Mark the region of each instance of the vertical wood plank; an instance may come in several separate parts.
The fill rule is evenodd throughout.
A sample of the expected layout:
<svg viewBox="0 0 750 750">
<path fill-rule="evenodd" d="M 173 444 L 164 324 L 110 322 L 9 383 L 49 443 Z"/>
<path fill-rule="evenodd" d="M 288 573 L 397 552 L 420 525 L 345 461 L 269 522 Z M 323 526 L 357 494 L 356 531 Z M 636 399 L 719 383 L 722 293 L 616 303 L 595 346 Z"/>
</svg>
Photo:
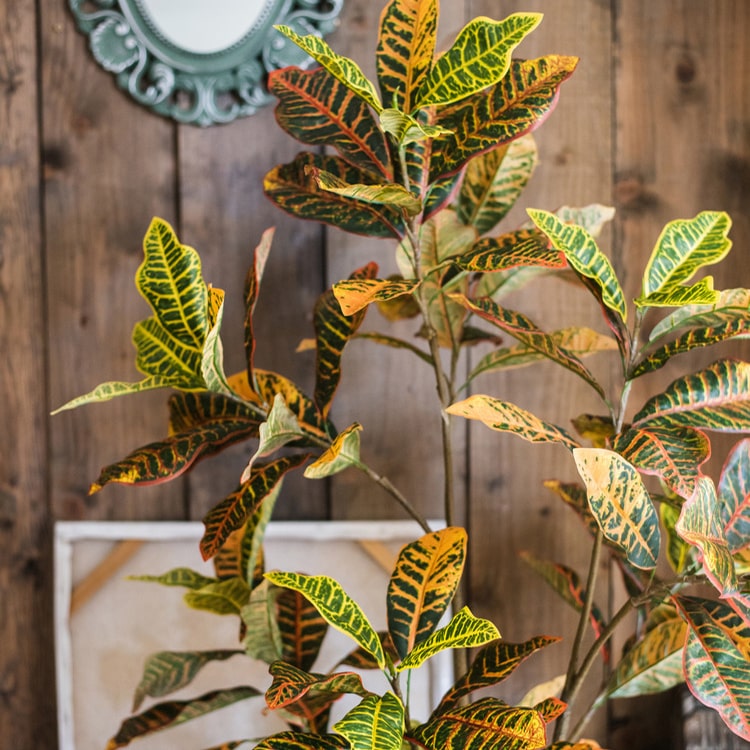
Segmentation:
<svg viewBox="0 0 750 750">
<path fill-rule="evenodd" d="M 276 228 L 272 250 L 265 270 L 255 317 L 256 367 L 276 371 L 293 380 L 310 395 L 314 385 L 314 352 L 294 353 L 301 339 L 313 336 L 312 313 L 314 303 L 323 288 L 323 230 L 313 222 L 301 222 L 280 211 L 263 195 L 263 175 L 276 164 L 290 161 L 301 147 L 276 124 L 272 104 L 250 117 L 225 126 L 204 130 L 183 126 L 179 136 L 181 221 L 183 238 L 202 253 L 204 277 L 228 293 L 222 329 L 227 373 L 241 371 L 245 365 L 243 338 L 243 283 L 255 249 L 263 231 L 272 225 Z M 191 517 L 198 518 L 235 488 L 251 452 L 248 445 L 234 447 L 196 468 L 190 475 Z M 275 510 L 275 518 L 315 519 L 327 517 L 327 484 L 304 479 L 298 471 L 285 478 L 284 488 Z"/>
<path fill-rule="evenodd" d="M 133 324 L 151 313 L 136 291 L 132 280 L 142 259 L 142 238 L 154 213 L 175 220 L 174 125 L 148 112 L 115 87 L 114 78 L 95 63 L 64 2 L 41 0 L 41 32 L 43 60 L 43 133 L 49 312 L 50 400 L 54 407 L 106 380 L 140 380 L 134 366 L 134 350 L 130 341 Z M 111 486 L 92 498 L 86 492 L 102 466 L 121 459 L 133 449 L 168 435 L 165 394 L 153 392 L 59 414 L 51 420 L 52 502 L 57 518 L 161 519 L 183 517 L 182 482 L 141 489 Z"/>
<path fill-rule="evenodd" d="M 51 531 L 48 496 L 47 435 L 44 339 L 44 269 L 40 214 L 39 174 L 38 85 L 37 15 L 34 4 L 8 4 L 0 22 L 0 298 L 0 382 L 4 427 L 0 432 L 0 643 L 0 738 L 6 747 L 54 747 L 56 741 L 51 596 Z"/>
</svg>

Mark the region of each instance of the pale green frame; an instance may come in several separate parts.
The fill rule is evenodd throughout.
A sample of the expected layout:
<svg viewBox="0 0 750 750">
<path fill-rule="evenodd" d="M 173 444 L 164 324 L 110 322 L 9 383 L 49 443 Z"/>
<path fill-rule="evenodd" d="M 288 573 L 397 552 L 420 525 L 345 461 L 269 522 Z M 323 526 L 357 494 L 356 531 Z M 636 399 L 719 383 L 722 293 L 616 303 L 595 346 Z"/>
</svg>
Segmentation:
<svg viewBox="0 0 750 750">
<path fill-rule="evenodd" d="M 114 74 L 118 85 L 129 93 L 135 100 L 156 112 L 180 122 L 204 126 L 228 122 L 253 114 L 271 99 L 266 87 L 267 74 L 272 70 L 290 65 L 306 66 L 311 61 L 300 49 L 273 28 L 274 24 L 286 24 L 302 34 L 326 35 L 334 28 L 344 0 L 265 0 L 265 7 L 253 27 L 239 41 L 222 51 L 204 54 L 184 50 L 163 36 L 151 21 L 140 0 L 69 0 L 70 7 L 80 30 L 87 35 L 94 58 L 106 70 Z"/>
</svg>

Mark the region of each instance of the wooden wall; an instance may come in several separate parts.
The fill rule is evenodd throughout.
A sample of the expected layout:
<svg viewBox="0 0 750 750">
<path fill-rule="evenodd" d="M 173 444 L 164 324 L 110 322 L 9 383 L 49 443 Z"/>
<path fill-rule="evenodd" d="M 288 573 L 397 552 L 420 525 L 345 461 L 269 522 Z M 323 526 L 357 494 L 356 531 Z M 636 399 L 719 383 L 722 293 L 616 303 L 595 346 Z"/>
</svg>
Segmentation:
<svg viewBox="0 0 750 750">
<path fill-rule="evenodd" d="M 0 23 L 0 407 L 4 425 L 0 437 L 0 745 L 17 748 L 56 747 L 52 625 L 51 530 L 56 519 L 196 519 L 233 484 L 245 458 L 237 449 L 168 485 L 136 491 L 112 486 L 90 498 L 86 490 L 101 466 L 164 434 L 166 411 L 162 394 L 135 396 L 49 418 L 50 409 L 104 380 L 135 377 L 129 331 L 147 312 L 131 281 L 141 257 L 141 238 L 153 214 L 174 222 L 183 240 L 201 250 L 206 278 L 229 293 L 224 336 L 229 370 L 241 368 L 241 280 L 261 230 L 273 223 L 278 229 L 260 300 L 258 364 L 311 384 L 313 359 L 293 352 L 299 339 L 310 334 L 310 308 L 319 291 L 365 261 L 376 259 L 386 271 L 393 267 L 393 246 L 290 220 L 263 199 L 260 180 L 267 169 L 295 153 L 296 145 L 276 128 L 271 110 L 227 126 L 204 130 L 173 125 L 134 104 L 92 60 L 63 0 L 38 0 L 34 3 L 4 3 Z M 748 90 L 750 3 L 743 0 L 444 0 L 441 35 L 447 39 L 476 14 L 500 18 L 519 8 L 545 11 L 545 21 L 520 50 L 526 56 L 555 52 L 581 56 L 580 69 L 564 87 L 559 107 L 537 135 L 542 161 L 523 204 L 550 209 L 562 204 L 609 203 L 618 206 L 618 219 L 603 240 L 634 294 L 642 266 L 664 222 L 706 209 L 727 209 L 734 218 L 735 263 L 717 276 L 718 286 L 750 286 L 750 94 Z M 518 565 L 517 552 L 525 548 L 584 569 L 588 553 L 579 529 L 540 484 L 545 477 L 574 478 L 569 458 L 553 448 L 535 448 L 467 424 L 458 427 L 456 469 L 464 478 L 463 516 L 471 534 L 470 593 L 477 613 L 491 617 L 511 641 L 546 633 L 570 633 L 574 619 Z M 440 513 L 439 431 L 430 379 L 399 354 L 357 342 L 345 361 L 345 381 L 334 415 L 341 425 L 357 419 L 364 425 L 363 450 L 369 462 L 433 516 Z M 289 482 L 277 517 L 318 519 L 400 517 L 390 500 L 354 476 L 344 475 L 331 483 Z M 593 407 L 576 382 L 542 367 L 483 381 L 480 390 L 501 396 L 556 421 Z M 371 72 L 375 35 L 381 2 L 348 0 L 332 44 Z M 636 704 L 621 704 L 610 715 L 609 747 L 660 748 L 681 746 L 662 715 L 657 727 L 639 724 Z M 517 303 L 539 323 L 598 319 L 584 296 L 555 286 L 530 292 Z M 525 686 L 563 671 L 563 648 L 532 659 L 509 699 L 518 698 Z"/>
</svg>

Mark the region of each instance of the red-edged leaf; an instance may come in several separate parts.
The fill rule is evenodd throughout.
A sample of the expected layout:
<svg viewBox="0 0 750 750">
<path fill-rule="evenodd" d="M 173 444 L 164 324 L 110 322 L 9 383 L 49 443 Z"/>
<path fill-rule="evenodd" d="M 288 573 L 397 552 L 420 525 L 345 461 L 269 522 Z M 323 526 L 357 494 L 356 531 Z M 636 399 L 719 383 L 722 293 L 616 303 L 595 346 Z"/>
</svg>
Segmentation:
<svg viewBox="0 0 750 750">
<path fill-rule="evenodd" d="M 560 717 L 567 710 L 567 703 L 555 697 L 550 697 L 537 704 L 533 707 L 542 717 L 545 723 L 548 724 Z"/>
<path fill-rule="evenodd" d="M 255 746 L 255 750 L 344 750 L 349 748 L 349 743 L 345 738 L 338 735 L 323 735 L 305 732 L 286 731 L 267 738 Z"/>
<path fill-rule="evenodd" d="M 750 546 L 750 439 L 744 439 L 734 446 L 723 467 L 718 488 L 720 511 L 724 532 L 731 551 L 736 552 Z"/>
<path fill-rule="evenodd" d="M 417 282 L 413 280 L 397 279 L 369 279 L 365 280 L 350 280 L 338 282 L 333 286 L 333 291 L 342 311 L 347 315 L 352 315 L 363 310 L 370 304 L 387 302 L 410 295 L 417 286 Z"/>
<path fill-rule="evenodd" d="M 244 339 L 246 356 L 248 383 L 254 385 L 254 366 L 255 338 L 253 326 L 253 316 L 267 259 L 270 251 L 275 229 L 271 228 L 264 232 L 258 245 L 255 250 L 252 264 L 247 273 L 244 286 L 245 316 L 245 335 Z"/>
<path fill-rule="evenodd" d="M 537 230 L 521 229 L 497 237 L 483 238 L 476 242 L 469 251 L 456 258 L 456 264 L 467 271 L 490 273 L 504 271 L 514 268 L 526 267 L 562 268 L 567 265 L 563 254 L 550 246 L 546 236 Z"/>
<path fill-rule="evenodd" d="M 179 392 L 171 395 L 168 401 L 169 419 L 169 430 L 171 434 L 188 432 L 205 424 L 224 419 L 243 419 L 256 422 L 259 426 L 265 419 L 265 411 L 255 404 L 245 402 L 235 398 L 231 398 L 224 394 L 205 391 L 198 392 Z"/>
</svg>

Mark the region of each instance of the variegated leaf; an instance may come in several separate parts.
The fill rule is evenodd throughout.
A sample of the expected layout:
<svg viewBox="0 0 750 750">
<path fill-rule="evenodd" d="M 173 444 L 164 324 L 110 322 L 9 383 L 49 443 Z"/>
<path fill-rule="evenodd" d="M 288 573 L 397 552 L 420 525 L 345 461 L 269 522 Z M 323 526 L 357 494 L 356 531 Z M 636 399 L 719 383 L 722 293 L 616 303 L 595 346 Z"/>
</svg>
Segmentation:
<svg viewBox="0 0 750 750">
<path fill-rule="evenodd" d="M 380 113 L 380 124 L 384 132 L 391 135 L 399 146 L 410 144 L 448 134 L 450 132 L 439 126 L 431 125 L 423 121 L 424 117 L 415 117 L 397 109 L 387 108 Z"/>
<path fill-rule="evenodd" d="M 635 299 L 636 304 L 640 307 L 679 307 L 693 305 L 703 305 L 716 303 L 719 293 L 714 289 L 713 277 L 708 276 L 689 286 L 678 285 L 652 294 L 646 299 Z"/>
<path fill-rule="evenodd" d="M 600 234 L 605 224 L 613 220 L 615 216 L 615 208 L 610 206 L 599 204 L 591 204 L 581 207 L 562 206 L 555 211 L 555 215 L 564 223 L 576 225 L 584 228 L 592 237 L 597 238 Z"/>
<path fill-rule="evenodd" d="M 201 374 L 208 390 L 232 397 L 235 395 L 228 383 L 224 370 L 222 342 L 220 336 L 220 331 L 223 317 L 224 303 L 224 291 L 211 287 L 209 287 L 209 305 L 208 309 L 209 323 L 209 330 L 205 340 L 203 353 L 201 361 Z"/>
<path fill-rule="evenodd" d="M 386 141 L 376 119 L 365 102 L 322 67 L 308 72 L 292 66 L 270 72 L 268 84 L 269 89 L 279 100 L 276 110 L 276 119 L 280 126 L 298 140 L 309 145 L 330 146 L 336 149 L 345 160 L 362 169 L 379 172 L 384 178 L 392 178 L 392 166 Z"/>
<path fill-rule="evenodd" d="M 351 315 L 365 308 L 371 303 L 389 301 L 402 296 L 412 294 L 417 286 L 417 281 L 401 279 L 396 280 L 382 279 L 356 279 L 337 282 L 333 287 L 333 292 L 341 307 L 342 312 L 346 315 Z"/>
<path fill-rule="evenodd" d="M 725 432 L 737 432 L 750 431 L 750 363 L 736 360 L 727 359 L 718 361 L 701 371 L 674 380 L 662 393 L 651 398 L 633 418 L 633 427 L 640 427 L 655 420 L 707 430 Z"/>
<path fill-rule="evenodd" d="M 731 248 L 731 242 L 727 237 L 732 222 L 727 214 L 719 212 L 702 212 L 693 219 L 671 221 L 662 231 L 644 272 L 641 296 L 636 300 L 636 304 L 647 306 L 663 304 L 659 301 L 664 298 L 669 299 L 673 291 L 685 292 L 688 288 L 683 286 L 700 268 L 717 263 L 725 257 Z M 716 302 L 717 295 L 713 293 L 707 297 L 701 293 L 699 297 L 682 298 L 678 304 L 703 304 Z M 696 285 L 697 289 L 712 288 L 708 277 Z"/>
<path fill-rule="evenodd" d="M 383 108 L 372 83 L 368 80 L 359 67 L 353 60 L 337 54 L 330 47 L 321 37 L 311 34 L 301 36 L 288 26 L 278 25 L 275 28 L 296 44 L 327 71 L 356 95 L 378 112 Z"/>
<path fill-rule="evenodd" d="M 582 739 L 576 742 L 563 742 L 555 743 L 547 748 L 546 750 L 604 750 L 595 740 Z"/>
<path fill-rule="evenodd" d="M 309 479 L 319 479 L 331 476 L 350 467 L 360 465 L 360 433 L 362 426 L 358 423 L 354 423 L 339 434 L 328 449 L 317 459 L 306 467 L 303 475 Z"/>
<path fill-rule="evenodd" d="M 321 616 L 313 604 L 309 602 L 305 596 L 299 592 L 284 588 L 276 601 L 277 609 L 276 618 L 282 645 L 282 660 L 303 670 L 310 670 L 317 658 L 328 628 L 328 623 Z"/>
<path fill-rule="evenodd" d="M 423 640 L 417 643 L 396 668 L 399 671 L 420 667 L 428 659 L 446 649 L 453 648 L 470 648 L 483 645 L 500 637 L 499 631 L 494 624 L 485 619 L 475 617 L 471 612 L 468 607 L 464 607 L 452 617 L 447 625 L 433 632 Z"/>
<path fill-rule="evenodd" d="M 661 623 L 652 629 L 626 653 L 618 664 L 609 681 L 607 688 L 608 698 L 622 698 L 661 692 L 682 683 L 685 679 L 682 667 L 683 648 L 686 635 L 686 624 L 681 618 L 675 618 Z"/>
<path fill-rule="evenodd" d="M 676 494 L 684 498 L 690 497 L 695 490 L 697 480 L 701 474 L 701 467 L 708 459 L 711 453 L 710 442 L 704 433 L 689 427 L 653 425 L 646 424 L 645 427 L 628 430 L 616 436 L 611 445 L 612 449 L 644 473 L 658 476 Z"/>
<path fill-rule="evenodd" d="M 706 575 L 723 596 L 730 596 L 737 591 L 737 581 L 732 558 L 724 532 L 715 486 L 710 478 L 704 476 L 699 481 L 695 493 L 683 504 L 681 513 L 675 528 L 679 535 L 686 541 L 695 546 L 700 550 Z"/>
<path fill-rule="evenodd" d="M 667 502 L 662 502 L 659 507 L 659 513 L 662 526 L 666 534 L 665 555 L 670 566 L 677 575 L 683 574 L 687 568 L 693 561 L 693 553 L 697 550 L 681 538 L 676 529 L 676 525 L 680 515 L 680 509 L 676 508 Z"/>
<path fill-rule="evenodd" d="M 541 21 L 542 16 L 538 13 L 516 13 L 501 21 L 493 21 L 484 17 L 476 18 L 464 27 L 451 47 L 436 60 L 424 79 L 417 93 L 415 108 L 421 108 L 433 105 L 443 106 L 462 100 L 499 82 L 508 71 L 513 50 Z"/>
<path fill-rule="evenodd" d="M 615 272 L 609 260 L 599 249 L 594 239 L 584 228 L 564 223 L 552 213 L 540 210 L 529 209 L 528 214 L 536 226 L 547 235 L 554 247 L 564 254 L 569 264 L 581 275 L 592 280 L 601 291 L 602 300 L 607 307 L 618 315 L 622 321 L 626 321 L 627 311 L 623 292 Z"/>
<path fill-rule="evenodd" d="M 614 435 L 614 425 L 611 417 L 586 413 L 578 415 L 570 421 L 579 435 L 592 444 L 592 447 L 599 448 L 606 447 L 607 443 Z"/>
<path fill-rule="evenodd" d="M 630 564 L 638 568 L 649 570 L 655 568 L 660 545 L 660 533 L 658 516 L 648 493 L 636 469 L 618 454 L 606 449 L 579 448 L 573 451 L 576 465 L 586 487 L 589 506 L 605 537 L 622 550 Z"/>
<path fill-rule="evenodd" d="M 326 576 L 310 576 L 287 572 L 275 571 L 266 573 L 266 577 L 274 584 L 300 592 L 316 607 L 323 618 L 331 625 L 349 636 L 369 653 L 373 655 L 381 668 L 385 665 L 384 653 L 378 636 L 359 606 L 334 579 Z"/>
<path fill-rule="evenodd" d="M 573 72 L 578 62 L 577 58 L 552 55 L 534 60 L 512 62 L 508 74 L 487 92 L 483 91 L 447 107 L 438 108 L 435 123 L 451 131 L 453 135 L 440 137 L 433 142 L 429 173 L 430 182 L 457 172 L 472 158 L 511 142 L 532 131 L 542 122 L 555 106 L 559 87 Z"/>
<path fill-rule="evenodd" d="M 191 569 L 183 567 L 179 567 L 171 570 L 164 574 L 158 575 L 143 575 L 131 577 L 131 580 L 158 583 L 162 585 L 181 587 L 196 590 L 213 583 L 217 582 L 217 579 L 205 576 Z"/>
<path fill-rule="evenodd" d="M 252 589 L 248 603 L 243 606 L 240 613 L 245 629 L 243 641 L 245 652 L 249 657 L 271 664 L 282 659 L 283 649 L 277 616 L 277 604 L 280 594 L 286 590 L 273 586 L 268 580 L 263 580 Z"/>
<path fill-rule="evenodd" d="M 337 735 L 323 735 L 305 732 L 286 731 L 267 738 L 255 746 L 255 750 L 346 750 L 349 746 L 346 739 Z"/>
<path fill-rule="evenodd" d="M 497 684 L 506 679 L 529 656 L 540 649 L 559 641 L 558 637 L 540 636 L 523 643 L 509 643 L 501 639 L 491 642 L 480 650 L 474 658 L 467 673 L 458 679 L 453 686 L 443 697 L 436 713 L 441 713 L 445 710 L 456 706 L 461 698 L 477 690 Z"/>
<path fill-rule="evenodd" d="M 419 643 L 423 641 L 433 632 L 452 599 L 462 575 L 467 543 L 465 530 L 457 527 L 448 528 L 428 534 L 402 548 L 388 586 L 387 601 L 388 629 L 399 656 L 403 658 Z"/>
<path fill-rule="evenodd" d="M 384 696 L 371 695 L 366 697 L 333 726 L 333 730 L 345 737 L 352 750 L 401 750 L 404 732 L 405 711 L 401 700 L 388 691 Z"/>
<path fill-rule="evenodd" d="M 415 108 L 417 92 L 432 65 L 435 50 L 438 14 L 438 0 L 391 0 L 381 14 L 379 35 L 376 56 L 378 81 L 382 98 L 389 106 L 393 101 L 403 112 L 412 112 Z"/>
<path fill-rule="evenodd" d="M 595 536 L 599 527 L 597 522 L 589 507 L 585 488 L 581 485 L 576 483 L 566 483 L 555 480 L 545 480 L 544 486 L 554 492 L 571 508 L 581 520 L 591 534 Z"/>
<path fill-rule="evenodd" d="M 750 439 L 743 439 L 734 446 L 723 467 L 718 487 L 719 507 L 723 529 L 730 551 L 735 552 L 745 549 L 750 543 Z"/>
<path fill-rule="evenodd" d="M 358 647 L 343 658 L 335 667 L 348 666 L 360 670 L 366 670 L 377 669 L 378 666 L 371 654 Z M 378 636 L 380 639 L 384 652 L 394 663 L 400 659 L 399 655 L 396 651 L 391 638 L 387 632 L 379 632 Z"/>
<path fill-rule="evenodd" d="M 216 661 L 223 661 L 243 652 L 236 650 L 216 650 L 189 652 L 163 651 L 151 655 L 146 661 L 142 678 L 136 689 L 132 711 L 136 712 L 146 697 L 159 698 L 184 687 L 190 683 L 201 669 L 208 663 Z"/>
<path fill-rule="evenodd" d="M 168 401 L 169 417 L 169 429 L 171 434 L 188 432 L 205 424 L 224 419 L 243 419 L 254 422 L 259 426 L 265 418 L 265 410 L 260 409 L 256 404 L 246 402 L 237 398 L 230 398 L 223 394 L 212 393 L 207 391 L 199 392 L 178 392 L 171 395 Z"/>
<path fill-rule="evenodd" d="M 458 707 L 444 713 L 436 714 L 425 724 L 420 726 L 411 734 L 425 747 L 443 750 L 536 750 L 546 746 L 546 730 L 544 722 L 539 713 L 533 709 L 511 707 L 494 698 L 483 698 L 466 706 Z"/>
<path fill-rule="evenodd" d="M 497 273 L 520 267 L 541 267 L 551 269 L 565 268 L 566 260 L 560 251 L 550 247 L 546 236 L 537 230 L 521 229 L 500 236 L 480 239 L 466 252 L 456 258 L 455 262 L 459 267 L 472 272 Z"/>
<path fill-rule="evenodd" d="M 329 289 L 320 296 L 315 305 L 313 322 L 316 335 L 316 380 L 314 396 L 315 406 L 322 417 L 327 417 L 341 378 L 341 364 L 344 348 L 353 335 L 357 332 L 365 317 L 366 310 L 349 313 L 342 310 L 339 302 L 335 296 L 335 290 Z M 366 283 L 375 278 L 378 268 L 376 264 L 370 263 L 352 272 L 349 278 L 350 283 Z"/>
<path fill-rule="evenodd" d="M 537 147 L 532 135 L 528 134 L 502 147 L 490 151 L 471 160 L 465 170 L 457 203 L 457 212 L 461 221 L 466 224 L 473 224 L 480 235 L 489 232 L 501 221 L 516 202 L 529 180 L 536 166 L 538 159 Z"/>
<path fill-rule="evenodd" d="M 689 627 L 684 656 L 684 667 L 688 686 L 699 701 L 717 711 L 730 729 L 744 739 L 750 741 L 750 662 L 747 657 L 750 652 L 750 626 L 724 602 L 684 596 L 673 598 Z"/>
<path fill-rule="evenodd" d="M 175 726 L 240 701 L 259 695 L 259 691 L 254 688 L 242 686 L 224 690 L 212 691 L 192 700 L 167 702 L 155 705 L 144 712 L 126 719 L 122 724 L 116 735 L 107 742 L 106 750 L 112 750 L 126 746 L 136 739 L 171 726 Z"/>
<path fill-rule="evenodd" d="M 220 615 L 240 615 L 242 608 L 248 603 L 250 595 L 250 587 L 242 578 L 232 578 L 207 584 L 198 589 L 193 589 L 187 592 L 184 597 L 185 603 L 193 609 L 210 612 Z"/>
<path fill-rule="evenodd" d="M 488 297 L 470 300 L 465 297 L 453 297 L 471 312 L 478 315 L 512 336 L 523 344 L 536 350 L 542 355 L 579 376 L 604 398 L 604 392 L 601 386 L 578 358 L 557 344 L 553 337 L 541 330 L 523 313 L 502 307 Z"/>
<path fill-rule="evenodd" d="M 578 447 L 578 443 L 563 429 L 553 424 L 545 422 L 529 412 L 513 404 L 482 395 L 475 395 L 447 407 L 446 411 L 450 414 L 480 421 L 491 429 L 502 432 L 510 432 L 530 442 L 543 442 L 560 443 L 571 450 Z"/>
<path fill-rule="evenodd" d="M 169 376 L 155 376 L 146 378 L 137 382 L 111 381 L 100 384 L 90 391 L 70 400 L 51 412 L 53 416 L 63 411 L 74 409 L 80 406 L 92 403 L 105 402 L 122 395 L 126 395 L 158 389 L 172 387 L 175 381 Z"/>
<path fill-rule="evenodd" d="M 253 317 L 263 275 L 273 239 L 275 230 L 271 228 L 266 230 L 262 235 L 259 243 L 256 247 L 253 256 L 253 261 L 245 277 L 243 293 L 245 308 L 244 331 L 244 340 L 248 385 L 252 384 L 251 391 L 255 391 L 254 366 L 254 357 L 256 342 L 254 330 Z"/>
<path fill-rule="evenodd" d="M 200 543 L 201 554 L 205 560 L 211 558 L 223 544 L 231 533 L 242 526 L 255 511 L 287 472 L 301 466 L 307 459 L 308 455 L 294 455 L 280 458 L 272 462 L 254 467 L 250 478 L 224 500 L 213 508 L 203 519 L 205 530 Z"/>
<path fill-rule="evenodd" d="M 302 152 L 292 162 L 275 167 L 266 174 L 264 181 L 264 193 L 277 205 L 285 211 L 296 217 L 326 223 L 352 233 L 376 237 L 393 237 L 400 239 L 404 230 L 402 213 L 387 206 L 360 202 L 319 188 L 310 172 L 311 169 L 319 169 L 332 174 L 349 184 L 375 184 L 380 181 L 378 175 L 359 169 L 336 156 Z"/>
<path fill-rule="evenodd" d="M 546 725 L 549 724 L 561 716 L 567 710 L 567 703 L 556 697 L 549 697 L 534 705 L 533 709 L 539 713 Z"/>
</svg>

